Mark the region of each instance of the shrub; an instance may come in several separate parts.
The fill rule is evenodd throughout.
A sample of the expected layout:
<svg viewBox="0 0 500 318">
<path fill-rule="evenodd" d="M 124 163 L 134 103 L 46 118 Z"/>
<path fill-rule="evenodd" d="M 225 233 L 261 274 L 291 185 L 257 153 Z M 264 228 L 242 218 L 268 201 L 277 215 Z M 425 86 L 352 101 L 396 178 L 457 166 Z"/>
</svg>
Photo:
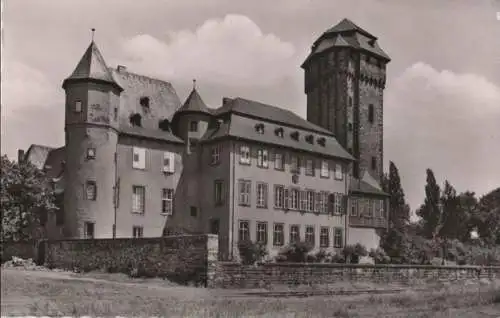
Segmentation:
<svg viewBox="0 0 500 318">
<path fill-rule="evenodd" d="M 377 264 L 388 264 L 391 262 L 391 258 L 387 255 L 383 249 L 378 248 L 376 249 L 371 249 L 369 253 L 369 256 L 372 257 L 376 265 Z"/>
<path fill-rule="evenodd" d="M 331 263 L 339 263 L 343 264 L 346 263 L 346 259 L 344 255 L 342 253 L 338 253 L 334 255 L 333 255 L 331 259 Z"/>
<path fill-rule="evenodd" d="M 343 248 L 341 253 L 342 253 L 348 263 L 357 264 L 359 263 L 360 256 L 361 257 L 369 255 L 366 249 L 363 245 L 362 245 L 358 243 L 354 245 L 347 245 Z"/>
<path fill-rule="evenodd" d="M 307 261 L 309 252 L 312 250 L 312 246 L 309 244 L 305 242 L 296 242 L 289 245 L 282 250 L 279 254 L 279 256 L 280 254 L 282 259 L 285 258 L 287 262 L 305 262 Z"/>
<path fill-rule="evenodd" d="M 238 245 L 239 253 L 242 263 L 246 265 L 252 265 L 261 260 L 267 255 L 267 251 L 266 246 L 260 243 L 255 243 L 250 240 L 239 241 Z"/>
<path fill-rule="evenodd" d="M 332 256 L 331 254 L 326 252 L 324 249 L 321 249 L 313 255 L 315 263 L 316 262 L 326 262 L 331 260 Z"/>
</svg>

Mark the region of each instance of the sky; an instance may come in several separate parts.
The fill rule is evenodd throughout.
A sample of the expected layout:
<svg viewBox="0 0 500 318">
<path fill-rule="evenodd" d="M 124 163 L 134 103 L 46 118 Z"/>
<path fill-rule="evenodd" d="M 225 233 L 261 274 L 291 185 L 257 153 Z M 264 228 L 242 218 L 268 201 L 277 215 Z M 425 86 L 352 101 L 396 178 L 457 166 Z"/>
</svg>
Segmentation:
<svg viewBox="0 0 500 318">
<path fill-rule="evenodd" d="M 129 71 L 159 78 L 171 82 L 183 102 L 192 88 L 192 79 L 196 77 L 198 90 L 209 107 L 221 106 L 222 97 L 243 97 L 289 109 L 305 118 L 306 106 L 301 65 L 314 40 L 327 29 L 346 17 L 378 37 L 379 45 L 391 56 L 384 98 L 384 159 L 387 172 L 389 159 L 398 166 L 406 198 L 414 210 L 424 201 L 425 169 L 432 168 L 440 185 L 447 179 L 459 191 L 471 190 L 480 195 L 500 186 L 500 12 L 500 0 L 443 0 L 439 1 L 365 0 L 275 0 L 271 1 L 199 0 L 43 0 L 4 0 L 3 5 L 1 108 L 1 152 L 15 159 L 18 148 L 27 149 L 32 143 L 60 147 L 64 142 L 64 92 L 61 86 L 63 80 L 71 73 L 90 42 L 92 28 L 96 28 L 95 40 L 109 66 L 126 65 Z"/>
</svg>

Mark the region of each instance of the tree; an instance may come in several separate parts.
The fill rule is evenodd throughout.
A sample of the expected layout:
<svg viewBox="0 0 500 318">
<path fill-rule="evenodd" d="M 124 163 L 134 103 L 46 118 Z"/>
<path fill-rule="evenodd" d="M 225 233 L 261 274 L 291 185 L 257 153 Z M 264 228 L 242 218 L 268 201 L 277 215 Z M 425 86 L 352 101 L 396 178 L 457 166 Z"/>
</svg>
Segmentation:
<svg viewBox="0 0 500 318">
<path fill-rule="evenodd" d="M 461 235 L 457 238 L 462 242 L 469 242 L 471 239 L 471 233 L 476 227 L 475 221 L 475 217 L 477 214 L 478 208 L 477 210 L 478 201 L 475 196 L 475 192 L 467 191 L 459 194 L 459 200 L 460 208 L 468 220 L 462 224 L 463 228 L 461 230 Z"/>
<path fill-rule="evenodd" d="M 440 188 L 436 181 L 433 171 L 431 169 L 427 169 L 427 183 L 425 187 L 425 192 L 426 196 L 423 204 L 417 211 L 417 215 L 422 218 L 423 232 L 424 237 L 429 238 L 433 238 L 436 230 L 439 225 L 441 218 L 440 199 L 441 197 Z"/>
<path fill-rule="evenodd" d="M 389 217 L 390 227 L 394 227 L 400 229 L 404 228 L 408 224 L 410 220 L 410 209 L 408 205 L 405 200 L 405 195 L 401 185 L 401 182 L 398 169 L 394 163 L 395 162 L 390 161 L 389 170 L 389 174 L 388 178 L 384 181 L 385 185 L 384 187 L 386 192 L 390 195 L 389 202 Z"/>
<path fill-rule="evenodd" d="M 474 222 L 481 240 L 488 245 L 500 244 L 500 187 L 481 197 L 477 206 L 477 211 L 474 217 Z"/>
<path fill-rule="evenodd" d="M 442 206 L 442 216 L 441 220 L 442 224 L 439 235 L 441 237 L 449 239 L 457 239 L 464 236 L 464 233 L 467 229 L 468 218 L 460 204 L 460 198 L 457 194 L 453 186 L 446 179 L 444 186 L 443 193 L 441 198 Z"/>
<path fill-rule="evenodd" d="M 26 162 L 19 163 L 11 161 L 5 155 L 1 157 L 1 174 L 0 178 L 1 182 L 0 199 L 1 206 L 2 228 L 1 236 L 2 240 L 27 240 L 32 238 L 34 230 L 40 225 L 40 220 L 47 211 L 53 209 L 57 209 L 54 203 L 55 197 L 54 192 L 50 182 L 43 172 L 30 163 Z"/>
</svg>

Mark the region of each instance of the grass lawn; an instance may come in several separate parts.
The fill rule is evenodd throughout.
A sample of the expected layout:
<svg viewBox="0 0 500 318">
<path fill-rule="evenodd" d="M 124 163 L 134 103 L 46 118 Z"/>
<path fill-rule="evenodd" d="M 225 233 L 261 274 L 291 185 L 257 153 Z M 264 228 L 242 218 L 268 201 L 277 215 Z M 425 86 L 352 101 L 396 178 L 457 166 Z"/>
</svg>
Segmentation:
<svg viewBox="0 0 500 318">
<path fill-rule="evenodd" d="M 132 280 L 124 276 L 112 274 L 94 274 L 74 275 L 67 273 L 26 271 L 22 270 L 3 269 L 1 281 L 2 315 L 67 316 L 115 316 L 214 317 L 465 317 L 500 317 L 500 307 L 493 303 L 495 299 L 500 301 L 500 284 L 483 284 L 479 289 L 479 284 L 434 287 L 425 292 L 405 291 L 398 294 L 386 295 L 327 296 L 275 298 L 245 295 L 245 291 L 221 290 L 175 286 L 171 283 L 160 280 Z"/>
</svg>

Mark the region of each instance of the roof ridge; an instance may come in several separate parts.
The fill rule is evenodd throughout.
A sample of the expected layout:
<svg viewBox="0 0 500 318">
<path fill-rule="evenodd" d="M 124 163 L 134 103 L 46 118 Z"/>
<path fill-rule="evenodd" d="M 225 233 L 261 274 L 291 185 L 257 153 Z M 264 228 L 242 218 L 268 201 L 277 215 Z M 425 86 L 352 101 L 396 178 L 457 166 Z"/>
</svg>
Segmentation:
<svg viewBox="0 0 500 318">
<path fill-rule="evenodd" d="M 151 80 L 165 83 L 173 87 L 172 83 L 169 81 L 168 81 L 154 77 L 147 75 L 137 73 L 126 70 L 118 71 L 116 68 L 112 67 L 108 67 L 108 70 L 112 73 L 122 74 L 124 73 L 129 74 L 134 76 L 146 78 Z"/>
</svg>

